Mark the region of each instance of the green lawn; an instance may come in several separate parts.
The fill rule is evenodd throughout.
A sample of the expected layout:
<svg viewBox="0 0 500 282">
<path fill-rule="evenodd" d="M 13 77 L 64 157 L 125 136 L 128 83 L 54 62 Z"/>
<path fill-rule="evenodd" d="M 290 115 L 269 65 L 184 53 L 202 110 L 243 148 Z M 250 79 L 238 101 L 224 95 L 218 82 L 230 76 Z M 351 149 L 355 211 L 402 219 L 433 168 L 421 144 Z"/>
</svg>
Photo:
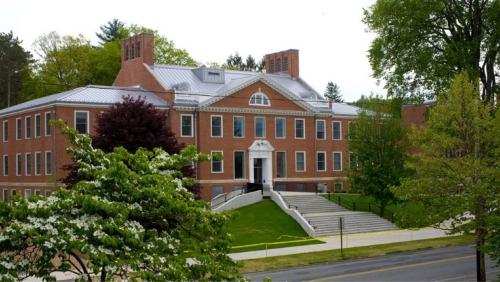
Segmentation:
<svg viewBox="0 0 500 282">
<path fill-rule="evenodd" d="M 386 207 L 383 217 L 395 223 L 399 228 L 414 228 L 425 227 L 427 224 L 418 219 L 418 214 L 422 214 L 423 207 L 414 203 L 405 202 L 407 203 L 392 204 Z M 340 201 L 340 205 L 350 210 L 363 211 L 368 211 L 380 215 L 380 209 L 373 197 L 359 194 L 333 193 L 330 196 L 330 200 L 336 203 Z M 328 193 L 324 197 L 328 198 Z"/>
<path fill-rule="evenodd" d="M 322 241 L 311 239 L 294 219 L 286 214 L 271 200 L 264 200 L 255 204 L 237 209 L 233 211 L 234 216 L 228 227 L 228 231 L 233 237 L 233 251 L 238 252 L 270 248 L 274 248 L 323 243 Z"/>
</svg>

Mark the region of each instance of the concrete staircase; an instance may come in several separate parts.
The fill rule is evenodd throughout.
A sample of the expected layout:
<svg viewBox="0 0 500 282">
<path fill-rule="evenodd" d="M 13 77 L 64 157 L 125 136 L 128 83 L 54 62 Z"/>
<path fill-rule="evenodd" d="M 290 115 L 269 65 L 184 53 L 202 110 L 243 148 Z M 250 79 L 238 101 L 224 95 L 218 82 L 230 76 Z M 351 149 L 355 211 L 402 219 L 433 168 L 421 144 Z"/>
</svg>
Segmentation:
<svg viewBox="0 0 500 282">
<path fill-rule="evenodd" d="M 363 233 L 392 230 L 397 229 L 397 227 L 389 221 L 369 212 L 360 212 L 350 211 L 328 200 L 321 196 L 313 194 L 288 194 L 282 192 L 282 197 L 289 208 L 298 210 L 314 229 L 316 236 L 327 236 L 340 234 L 340 224 L 339 226 L 340 217 L 342 217 L 344 222 L 343 233 L 346 234 Z"/>
</svg>

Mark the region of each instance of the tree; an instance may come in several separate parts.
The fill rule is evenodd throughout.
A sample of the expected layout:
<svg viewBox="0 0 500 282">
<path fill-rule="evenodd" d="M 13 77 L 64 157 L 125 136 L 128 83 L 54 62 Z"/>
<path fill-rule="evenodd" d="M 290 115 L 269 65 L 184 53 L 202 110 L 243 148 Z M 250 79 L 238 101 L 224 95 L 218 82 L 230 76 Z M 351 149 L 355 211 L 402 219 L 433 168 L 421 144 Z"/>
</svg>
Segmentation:
<svg viewBox="0 0 500 282">
<path fill-rule="evenodd" d="M 79 167 L 92 181 L 80 181 L 72 190 L 60 189 L 49 197 L 35 196 L 28 199 L 16 198 L 11 206 L 0 202 L 0 281 L 18 281 L 30 276 L 39 277 L 45 280 L 54 280 L 49 274 L 55 271 L 68 271 L 78 274 L 82 280 L 91 281 L 97 277 L 100 281 L 123 280 L 159 281 L 212 280 L 225 280 L 238 278 L 236 264 L 227 254 L 229 250 L 229 236 L 226 229 L 229 214 L 212 212 L 204 202 L 194 200 L 184 187 L 193 180 L 182 176 L 178 169 L 188 164 L 208 158 L 197 153 L 192 145 L 172 156 L 158 147 L 153 151 L 139 149 L 133 154 L 120 147 L 109 153 L 93 148 L 89 136 L 76 134 L 76 130 L 64 126 L 62 130 L 73 146 L 67 150 L 77 161 Z"/>
<path fill-rule="evenodd" d="M 485 241 L 488 237 L 488 221 L 499 211 L 500 185 L 500 174 L 498 167 L 500 154 L 500 135 L 494 134 L 500 132 L 499 125 L 500 118 L 497 113 L 496 122 L 491 113 L 490 105 L 481 102 L 476 79 L 470 80 L 466 73 L 461 73 L 453 81 L 449 91 L 446 95 L 438 97 L 436 105 L 430 110 L 428 120 L 425 127 L 412 130 L 411 139 L 419 154 L 408 161 L 407 166 L 416 172 L 413 176 L 403 180 L 400 186 L 394 189 L 394 193 L 400 198 L 421 204 L 425 208 L 417 218 L 436 224 L 449 220 L 449 226 L 444 226 L 453 233 L 464 232 L 474 232 L 476 241 L 478 281 L 485 281 L 484 249 Z"/>
<path fill-rule="evenodd" d="M 125 23 L 116 18 L 109 21 L 104 25 L 101 25 L 100 28 L 101 32 L 96 33 L 96 35 L 101 41 L 102 46 L 106 43 L 114 41 L 119 41 L 127 37 L 128 36 L 128 32 L 126 28 L 125 27 Z"/>
<path fill-rule="evenodd" d="M 364 20 L 370 31 L 376 33 L 377 37 L 372 42 L 369 51 L 369 58 L 375 77 L 385 80 L 389 95 L 402 97 L 408 95 L 432 97 L 446 92 L 453 77 L 462 71 L 466 71 L 471 78 L 481 80 L 481 95 L 483 102 L 493 104 L 500 94 L 496 79 L 500 74 L 499 62 L 500 40 L 500 0 L 453 0 L 421 1 L 405 0 L 401 1 L 391 0 L 378 0 L 375 4 L 365 11 Z"/>
<path fill-rule="evenodd" d="M 256 72 L 260 72 L 263 70 L 264 66 L 264 60 L 261 60 L 261 61 L 257 63 L 253 57 L 254 56 L 249 55 L 244 62 L 242 58 L 237 51 L 234 55 L 230 55 L 226 60 L 226 62 L 222 67 L 226 69 L 232 70 L 251 71 Z"/>
<path fill-rule="evenodd" d="M 337 84 L 330 81 L 330 82 L 327 83 L 326 89 L 324 95 L 327 98 L 331 101 L 334 102 L 338 103 L 342 103 L 343 101 L 342 97 L 340 93 L 340 90 Z"/>
<path fill-rule="evenodd" d="M 12 32 L 6 33 L 0 33 L 0 108 L 3 108 L 9 105 L 14 105 L 22 101 L 23 77 L 29 76 L 30 65 L 33 61 L 31 53 L 29 51 L 25 51 L 21 45 L 22 42 L 16 37 L 15 37 Z"/>
<path fill-rule="evenodd" d="M 370 110 L 363 110 L 359 115 L 357 119 L 351 122 L 349 133 L 349 148 L 352 154 L 351 159 L 355 164 L 351 164 L 351 170 L 349 174 L 350 182 L 354 190 L 362 191 L 364 194 L 373 196 L 380 206 L 380 211 L 383 216 L 385 207 L 396 200 L 396 199 L 390 187 L 400 185 L 400 179 L 410 174 L 410 171 L 403 166 L 407 158 L 408 145 L 406 131 L 403 126 L 401 120 L 395 115 L 385 113 L 386 107 L 376 101 L 370 106 Z"/>
</svg>

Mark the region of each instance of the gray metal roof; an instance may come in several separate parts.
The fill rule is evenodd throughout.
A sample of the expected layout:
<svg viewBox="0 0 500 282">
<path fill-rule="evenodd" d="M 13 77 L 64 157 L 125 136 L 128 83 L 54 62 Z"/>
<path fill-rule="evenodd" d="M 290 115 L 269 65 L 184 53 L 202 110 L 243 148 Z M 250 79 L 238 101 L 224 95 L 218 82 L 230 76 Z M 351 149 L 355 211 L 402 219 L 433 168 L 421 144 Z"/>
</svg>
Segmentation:
<svg viewBox="0 0 500 282">
<path fill-rule="evenodd" d="M 118 87 L 89 85 L 64 92 L 51 95 L 36 99 L 0 110 L 0 115 L 2 115 L 25 110 L 36 107 L 58 103 L 61 104 L 82 104 L 105 105 L 110 105 L 122 101 L 123 98 L 129 95 L 133 97 L 142 97 L 148 103 L 150 103 L 157 107 L 168 107 L 168 103 L 164 100 L 160 98 L 153 93 L 138 87 L 126 87 L 128 88 Z"/>
</svg>

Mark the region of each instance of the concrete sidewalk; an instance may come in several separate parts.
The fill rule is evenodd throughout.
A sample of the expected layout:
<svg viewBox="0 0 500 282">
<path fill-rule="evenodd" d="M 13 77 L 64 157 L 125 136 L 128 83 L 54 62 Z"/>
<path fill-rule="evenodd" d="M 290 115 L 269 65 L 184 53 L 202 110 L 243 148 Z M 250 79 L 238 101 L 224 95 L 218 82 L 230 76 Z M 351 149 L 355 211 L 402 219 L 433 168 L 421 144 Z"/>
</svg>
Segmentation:
<svg viewBox="0 0 500 282">
<path fill-rule="evenodd" d="M 432 228 L 422 228 L 424 229 L 410 230 L 395 230 L 379 232 L 343 235 L 343 244 L 344 248 L 365 246 L 400 242 L 436 238 L 449 236 L 443 230 Z M 235 260 L 242 260 L 278 256 L 302 253 L 316 252 L 329 250 L 340 249 L 340 236 L 321 237 L 315 238 L 326 242 L 325 244 L 309 245 L 274 249 L 255 251 L 237 253 L 233 253 L 228 256 Z"/>
</svg>

